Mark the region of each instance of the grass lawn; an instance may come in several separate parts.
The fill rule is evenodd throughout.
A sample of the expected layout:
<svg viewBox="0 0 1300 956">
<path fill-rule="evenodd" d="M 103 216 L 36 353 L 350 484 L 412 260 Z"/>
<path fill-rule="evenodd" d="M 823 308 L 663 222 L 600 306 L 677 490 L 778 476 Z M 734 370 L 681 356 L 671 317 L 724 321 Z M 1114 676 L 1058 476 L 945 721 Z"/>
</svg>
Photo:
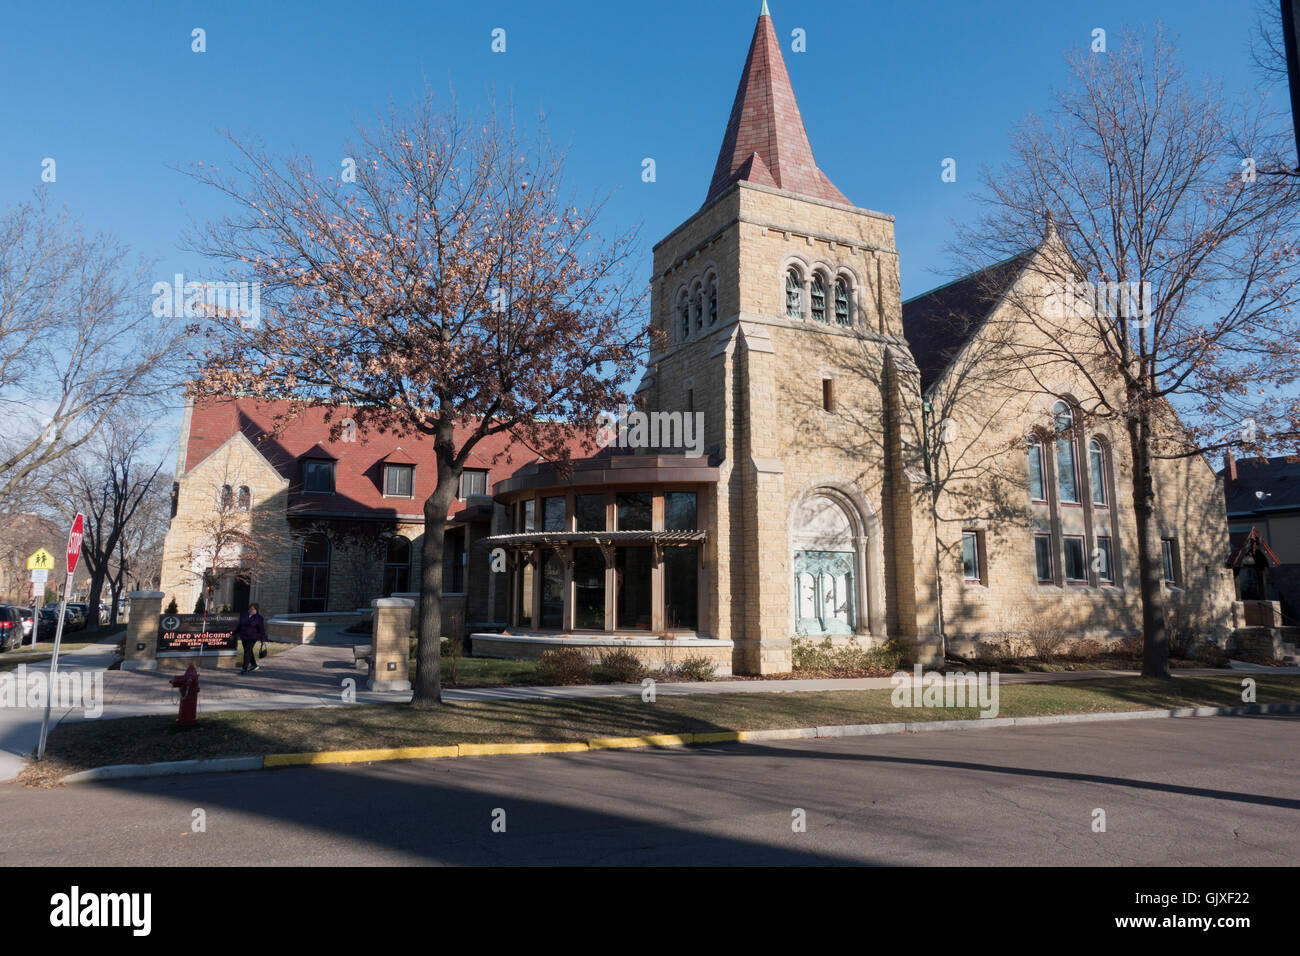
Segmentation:
<svg viewBox="0 0 1300 956">
<path fill-rule="evenodd" d="M 537 663 L 533 660 L 462 657 L 459 662 L 457 680 L 451 681 L 451 660 L 445 656 L 441 660 L 440 674 L 444 686 L 462 688 L 506 686 L 538 685 L 544 683 L 537 670 Z M 415 681 L 416 665 L 413 658 L 409 663 L 409 679 Z"/>
<path fill-rule="evenodd" d="M 804 693 L 754 693 L 659 697 L 657 703 L 643 703 L 639 697 L 532 701 L 481 701 L 447 704 L 434 711 L 416 710 L 402 703 L 279 711 L 204 713 L 195 728 L 177 728 L 174 717 L 142 717 L 60 724 L 51 732 L 47 760 L 24 773 L 29 782 L 52 781 L 62 774 L 99 765 L 261 754 L 482 742 L 583 741 L 593 737 L 748 730 L 881 722 L 969 719 L 979 716 L 974 708 L 893 708 L 890 689 Z M 1101 679 L 1079 682 L 1000 686 L 1000 717 L 1123 711 L 1196 705 L 1232 706 L 1241 704 L 1241 675 L 1161 680 L 1138 678 Z M 1255 674 L 1258 702 L 1300 702 L 1300 677 Z"/>
<path fill-rule="evenodd" d="M 51 657 L 53 649 L 53 642 L 40 641 L 34 648 L 30 645 L 24 645 L 21 651 L 15 649 L 5 653 L 0 658 L 0 672 L 11 670 L 22 664 L 40 663 L 46 661 Z M 75 642 L 63 641 L 60 645 L 60 653 L 61 659 L 67 652 L 93 646 L 98 642 Z"/>
</svg>

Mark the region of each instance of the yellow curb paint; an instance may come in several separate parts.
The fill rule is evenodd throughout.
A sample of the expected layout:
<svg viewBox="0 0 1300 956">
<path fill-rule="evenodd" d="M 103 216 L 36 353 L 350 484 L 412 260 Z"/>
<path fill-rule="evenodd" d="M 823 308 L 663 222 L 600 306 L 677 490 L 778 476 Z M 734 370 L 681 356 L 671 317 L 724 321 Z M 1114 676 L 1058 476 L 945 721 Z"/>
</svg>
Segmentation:
<svg viewBox="0 0 1300 956">
<path fill-rule="evenodd" d="M 589 748 L 586 742 L 536 742 L 532 743 L 508 743 L 460 744 L 458 748 L 459 756 L 463 757 L 467 756 L 523 754 L 538 754 L 586 752 Z"/>
<path fill-rule="evenodd" d="M 392 760 L 458 757 L 458 747 L 454 745 L 444 746 L 427 746 L 288 754 L 276 754 L 264 756 L 264 766 L 318 765 L 322 764 L 371 762 Z"/>
<path fill-rule="evenodd" d="M 603 738 L 588 740 L 589 749 L 617 749 L 647 747 L 666 747 L 687 745 L 694 741 L 695 735 L 691 734 L 675 735 L 664 734 L 639 737 Z"/>
<path fill-rule="evenodd" d="M 744 738 L 744 732 L 716 732 L 712 733 L 696 734 L 692 735 L 692 742 L 696 744 L 711 743 L 734 742 L 741 742 Z"/>
</svg>

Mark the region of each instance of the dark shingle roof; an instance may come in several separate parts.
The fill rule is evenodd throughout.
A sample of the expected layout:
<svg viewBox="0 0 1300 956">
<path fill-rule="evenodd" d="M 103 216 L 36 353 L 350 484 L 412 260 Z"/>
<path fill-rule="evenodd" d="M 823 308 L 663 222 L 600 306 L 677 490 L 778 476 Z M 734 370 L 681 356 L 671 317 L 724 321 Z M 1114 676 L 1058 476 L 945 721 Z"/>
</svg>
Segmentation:
<svg viewBox="0 0 1300 956">
<path fill-rule="evenodd" d="M 1247 458 L 1236 461 L 1237 480 L 1228 484 L 1225 497 L 1227 513 L 1231 516 L 1245 515 L 1300 509 L 1300 455 L 1274 457 L 1266 459 Z M 1220 469 L 1219 474 L 1224 476 L 1226 469 Z M 1263 498 L 1257 496 L 1256 492 L 1263 492 Z"/>
<path fill-rule="evenodd" d="M 996 304 L 1019 275 L 1033 250 L 1026 251 L 902 303 L 904 335 L 917 362 L 923 390 L 928 390 L 981 325 Z"/>
</svg>

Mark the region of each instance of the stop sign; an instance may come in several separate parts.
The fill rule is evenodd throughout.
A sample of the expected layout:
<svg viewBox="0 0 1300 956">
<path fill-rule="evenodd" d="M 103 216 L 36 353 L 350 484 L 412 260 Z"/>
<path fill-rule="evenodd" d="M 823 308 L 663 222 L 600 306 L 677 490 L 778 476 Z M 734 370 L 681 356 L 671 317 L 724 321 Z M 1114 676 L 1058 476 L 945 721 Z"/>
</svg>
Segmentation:
<svg viewBox="0 0 1300 956">
<path fill-rule="evenodd" d="M 74 573 L 80 556 L 83 538 L 84 518 L 83 513 L 78 513 L 71 528 L 69 535 L 66 555 L 67 559 L 67 571 L 70 576 Z"/>
</svg>

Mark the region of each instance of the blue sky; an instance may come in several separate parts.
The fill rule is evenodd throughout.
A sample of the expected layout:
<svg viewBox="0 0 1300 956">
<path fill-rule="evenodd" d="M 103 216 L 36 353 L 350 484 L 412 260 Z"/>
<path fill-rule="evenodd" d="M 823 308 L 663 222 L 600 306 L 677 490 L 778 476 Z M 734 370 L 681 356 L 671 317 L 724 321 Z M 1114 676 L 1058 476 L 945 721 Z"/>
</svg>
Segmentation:
<svg viewBox="0 0 1300 956">
<path fill-rule="evenodd" d="M 554 140 L 570 145 L 568 177 L 580 193 L 612 194 L 604 219 L 611 228 L 640 227 L 648 278 L 650 246 L 697 209 L 705 194 L 759 6 L 758 0 L 659 0 L 653 3 L 565 2 L 264 2 L 7 3 L 0 13 L 0 204 L 30 199 L 47 156 L 58 163 L 52 195 L 94 229 L 110 229 L 157 265 L 158 278 L 204 271 L 180 243 L 186 227 L 221 213 L 220 198 L 170 167 L 228 160 L 230 148 L 217 131 L 260 137 L 275 151 L 305 152 L 336 169 L 354 122 L 370 122 L 390 101 L 409 102 L 428 78 L 437 90 L 452 87 L 465 106 L 480 106 L 491 91 L 523 112 L 544 111 Z M 1179 40 L 1184 66 L 1193 78 L 1222 78 L 1230 91 L 1260 87 L 1248 54 L 1256 0 L 903 2 L 769 0 L 774 21 L 819 165 L 855 204 L 895 215 L 905 298 L 948 280 L 951 264 L 943 251 L 953 221 L 971 219 L 979 166 L 1004 160 L 1009 129 L 1028 112 L 1047 108 L 1051 85 L 1065 82 L 1064 50 L 1085 47 L 1098 26 L 1117 44 L 1120 27 L 1161 21 Z M 947 156 L 958 160 L 958 182 L 940 182 L 940 162 Z M 207 53 L 191 53 L 191 29 L 206 30 Z M 806 30 L 807 53 L 789 51 L 794 28 Z M 657 182 L 640 181 L 644 157 L 656 160 Z M 506 30 L 506 53 L 491 52 L 491 31 Z"/>
</svg>

